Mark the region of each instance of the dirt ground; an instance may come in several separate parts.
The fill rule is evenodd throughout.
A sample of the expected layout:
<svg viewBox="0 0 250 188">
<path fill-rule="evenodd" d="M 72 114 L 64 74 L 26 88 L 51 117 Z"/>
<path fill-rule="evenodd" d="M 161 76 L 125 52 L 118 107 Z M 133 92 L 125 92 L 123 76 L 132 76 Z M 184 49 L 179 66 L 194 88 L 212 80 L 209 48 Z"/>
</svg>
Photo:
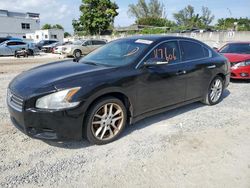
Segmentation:
<svg viewBox="0 0 250 188">
<path fill-rule="evenodd" d="M 59 56 L 48 56 L 44 57 L 24 59 L 0 58 L 0 187 L 179 187 L 215 187 L 250 188 L 250 82 L 232 82 L 229 87 L 224 93 L 222 102 L 215 106 L 206 106 L 200 103 L 195 103 L 148 118 L 128 127 L 118 140 L 107 145 L 100 146 L 90 145 L 87 141 L 53 142 L 48 142 L 32 139 L 21 133 L 10 123 L 5 100 L 8 83 L 19 73 L 35 66 L 49 62 L 59 60 Z"/>
</svg>

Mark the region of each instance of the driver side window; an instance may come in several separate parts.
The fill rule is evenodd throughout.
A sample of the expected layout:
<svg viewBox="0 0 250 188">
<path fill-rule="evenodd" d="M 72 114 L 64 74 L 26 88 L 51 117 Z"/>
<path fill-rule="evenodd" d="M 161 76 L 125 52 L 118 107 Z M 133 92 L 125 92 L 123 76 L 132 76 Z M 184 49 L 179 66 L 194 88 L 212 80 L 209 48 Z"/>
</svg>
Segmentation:
<svg viewBox="0 0 250 188">
<path fill-rule="evenodd" d="M 159 61 L 171 63 L 175 63 L 180 62 L 180 54 L 178 45 L 177 41 L 169 41 L 171 42 L 166 42 L 161 44 L 154 49 L 148 56 L 146 59 L 146 61 L 149 61 L 151 59 L 158 59 Z"/>
<path fill-rule="evenodd" d="M 85 42 L 84 45 L 87 46 L 92 45 L 92 41 L 89 40 Z"/>
</svg>

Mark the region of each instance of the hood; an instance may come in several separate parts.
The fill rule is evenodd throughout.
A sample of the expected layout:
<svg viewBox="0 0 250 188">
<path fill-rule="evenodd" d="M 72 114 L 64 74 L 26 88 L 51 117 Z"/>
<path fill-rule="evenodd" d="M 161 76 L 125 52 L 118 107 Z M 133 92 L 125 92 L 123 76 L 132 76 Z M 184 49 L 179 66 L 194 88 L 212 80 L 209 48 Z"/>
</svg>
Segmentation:
<svg viewBox="0 0 250 188">
<path fill-rule="evenodd" d="M 44 65 L 31 69 L 22 73 L 13 79 L 10 84 L 9 87 L 13 92 L 23 97 L 29 96 L 36 91 L 45 88 L 51 87 L 52 89 L 57 84 L 71 80 L 72 80 L 86 76 L 90 76 L 91 73 L 95 74 L 100 71 L 108 70 L 112 69 L 110 67 L 98 66 L 80 63 L 78 63 L 71 61 L 64 61 L 60 62 L 57 62 Z M 98 73 L 99 76 L 102 73 Z"/>
<path fill-rule="evenodd" d="M 250 54 L 244 54 L 230 53 L 223 53 L 223 54 L 229 61 L 233 63 L 234 62 L 242 62 L 240 61 L 250 60 Z"/>
</svg>

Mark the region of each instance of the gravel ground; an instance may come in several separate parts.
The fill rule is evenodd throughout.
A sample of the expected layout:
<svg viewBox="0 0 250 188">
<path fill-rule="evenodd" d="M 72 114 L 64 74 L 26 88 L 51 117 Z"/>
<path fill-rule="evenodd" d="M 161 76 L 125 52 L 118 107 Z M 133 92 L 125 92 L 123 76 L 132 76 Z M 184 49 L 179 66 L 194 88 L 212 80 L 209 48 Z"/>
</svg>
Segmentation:
<svg viewBox="0 0 250 188">
<path fill-rule="evenodd" d="M 11 58 L 1 58 L 0 63 L 0 179 L 0 187 L 234 187 L 250 187 L 250 84 L 245 82 L 233 82 L 225 92 L 223 101 L 215 106 L 206 106 L 200 103 L 195 103 L 145 119 L 132 126 L 128 126 L 120 139 L 107 145 L 100 146 L 90 145 L 87 141 L 69 142 L 46 142 L 29 138 L 13 127 L 9 120 L 5 100 L 7 86 L 11 79 L 19 73 L 32 67 L 51 61 L 58 60 L 57 56 L 23 60 L 15 60 Z"/>
</svg>

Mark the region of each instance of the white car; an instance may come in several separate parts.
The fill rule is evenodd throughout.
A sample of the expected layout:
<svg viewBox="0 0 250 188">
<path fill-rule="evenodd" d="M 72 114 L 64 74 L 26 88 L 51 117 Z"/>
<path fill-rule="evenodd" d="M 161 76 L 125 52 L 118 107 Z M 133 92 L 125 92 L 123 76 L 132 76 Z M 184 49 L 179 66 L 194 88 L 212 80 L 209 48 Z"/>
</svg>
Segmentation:
<svg viewBox="0 0 250 188">
<path fill-rule="evenodd" d="M 64 46 L 62 45 L 55 47 L 53 51 L 53 53 L 58 54 L 62 54 L 62 51 Z"/>
<path fill-rule="evenodd" d="M 82 55 L 86 55 L 98 48 L 106 44 L 107 42 L 104 40 L 94 39 L 91 39 L 87 40 L 79 40 L 74 42 L 70 45 L 67 45 L 63 46 L 62 50 L 62 54 L 66 55 L 67 56 L 72 56 L 76 58 L 80 58 Z"/>
</svg>

